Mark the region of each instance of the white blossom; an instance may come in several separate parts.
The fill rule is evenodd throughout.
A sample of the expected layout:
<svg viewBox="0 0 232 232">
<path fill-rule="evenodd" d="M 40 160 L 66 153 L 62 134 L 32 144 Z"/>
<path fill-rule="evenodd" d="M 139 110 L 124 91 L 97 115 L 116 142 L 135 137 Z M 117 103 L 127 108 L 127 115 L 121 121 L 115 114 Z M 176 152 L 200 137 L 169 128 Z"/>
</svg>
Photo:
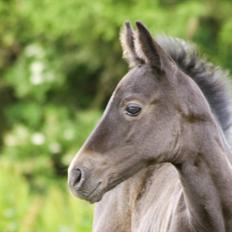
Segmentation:
<svg viewBox="0 0 232 232">
<path fill-rule="evenodd" d="M 45 136 L 41 133 L 34 133 L 31 138 L 32 143 L 35 145 L 40 145 L 44 144 L 45 140 Z"/>
<path fill-rule="evenodd" d="M 44 64 L 42 62 L 38 61 L 34 62 L 33 62 L 30 67 L 31 77 L 30 75 L 31 83 L 34 85 L 38 85 L 44 82 L 44 77 L 43 73 L 44 69 Z"/>
<path fill-rule="evenodd" d="M 49 147 L 51 152 L 54 153 L 59 153 L 61 151 L 61 147 L 59 143 L 52 143 L 52 145 L 51 143 Z"/>
</svg>

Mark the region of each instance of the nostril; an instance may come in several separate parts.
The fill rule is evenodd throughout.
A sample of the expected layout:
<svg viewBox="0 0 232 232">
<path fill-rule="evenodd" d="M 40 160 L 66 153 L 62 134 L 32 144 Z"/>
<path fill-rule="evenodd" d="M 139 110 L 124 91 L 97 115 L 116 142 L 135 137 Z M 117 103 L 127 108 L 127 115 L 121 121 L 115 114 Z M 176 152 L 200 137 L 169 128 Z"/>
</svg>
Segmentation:
<svg viewBox="0 0 232 232">
<path fill-rule="evenodd" d="M 75 186 L 78 185 L 79 181 L 80 182 L 82 178 L 82 173 L 80 169 L 78 167 L 77 169 L 73 169 L 71 172 L 70 182 L 71 186 Z"/>
</svg>

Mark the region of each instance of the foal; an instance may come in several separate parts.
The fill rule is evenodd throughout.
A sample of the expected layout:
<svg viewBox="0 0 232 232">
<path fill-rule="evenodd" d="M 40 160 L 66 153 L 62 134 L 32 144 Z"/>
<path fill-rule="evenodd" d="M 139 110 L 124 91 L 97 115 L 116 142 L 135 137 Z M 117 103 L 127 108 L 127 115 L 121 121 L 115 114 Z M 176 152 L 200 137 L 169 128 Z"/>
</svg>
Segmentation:
<svg viewBox="0 0 232 232">
<path fill-rule="evenodd" d="M 198 61 L 195 53 L 187 54 L 188 46 L 180 41 L 164 39 L 154 40 L 147 29 L 138 21 L 136 34 L 127 22 L 121 36 L 124 55 L 131 67 L 130 71 L 123 78 L 116 88 L 99 123 L 80 150 L 70 165 L 68 175 L 69 186 L 74 195 L 92 202 L 98 202 L 95 211 L 94 232 L 180 232 L 197 231 L 220 232 L 232 232 L 232 157 L 224 135 L 230 124 L 230 115 L 227 97 L 223 92 L 225 89 L 221 81 L 217 79 L 221 72 L 203 61 Z"/>
</svg>

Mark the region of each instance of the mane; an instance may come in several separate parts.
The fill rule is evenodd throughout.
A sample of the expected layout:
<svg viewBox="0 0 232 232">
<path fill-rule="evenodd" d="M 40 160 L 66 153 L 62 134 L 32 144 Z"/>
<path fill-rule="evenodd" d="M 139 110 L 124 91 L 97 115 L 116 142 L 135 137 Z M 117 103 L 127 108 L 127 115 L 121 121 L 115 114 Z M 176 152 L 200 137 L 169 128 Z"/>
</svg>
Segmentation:
<svg viewBox="0 0 232 232">
<path fill-rule="evenodd" d="M 196 48 L 192 44 L 188 43 L 183 40 L 175 38 L 163 36 L 159 36 L 155 39 L 163 49 L 169 54 L 179 67 L 183 71 L 195 81 L 200 88 L 206 98 L 224 133 L 228 138 L 229 134 L 228 133 L 232 123 L 232 117 L 230 97 L 229 90 L 228 86 L 230 86 L 229 80 L 228 73 L 216 66 L 211 63 L 200 57 Z"/>
</svg>

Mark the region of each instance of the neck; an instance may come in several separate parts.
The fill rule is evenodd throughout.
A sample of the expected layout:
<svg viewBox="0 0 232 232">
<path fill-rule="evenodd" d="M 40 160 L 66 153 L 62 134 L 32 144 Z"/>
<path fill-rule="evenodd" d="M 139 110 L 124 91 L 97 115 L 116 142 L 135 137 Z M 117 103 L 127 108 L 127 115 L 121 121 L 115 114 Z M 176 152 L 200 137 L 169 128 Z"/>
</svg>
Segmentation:
<svg viewBox="0 0 232 232">
<path fill-rule="evenodd" d="M 192 148 L 188 149 L 181 158 L 178 162 L 173 163 L 178 171 L 182 185 L 188 214 L 192 224 L 200 231 L 213 231 L 217 232 L 226 231 L 232 231 L 232 224 L 231 220 L 232 216 L 232 167 L 230 159 L 231 155 L 228 147 L 221 132 L 216 125 L 210 126 L 208 125 L 200 128 L 200 132 L 195 137 L 191 137 L 191 141 L 193 141 Z M 199 130 L 199 125 L 198 128 L 192 128 L 191 134 L 194 134 L 194 130 Z"/>
</svg>

